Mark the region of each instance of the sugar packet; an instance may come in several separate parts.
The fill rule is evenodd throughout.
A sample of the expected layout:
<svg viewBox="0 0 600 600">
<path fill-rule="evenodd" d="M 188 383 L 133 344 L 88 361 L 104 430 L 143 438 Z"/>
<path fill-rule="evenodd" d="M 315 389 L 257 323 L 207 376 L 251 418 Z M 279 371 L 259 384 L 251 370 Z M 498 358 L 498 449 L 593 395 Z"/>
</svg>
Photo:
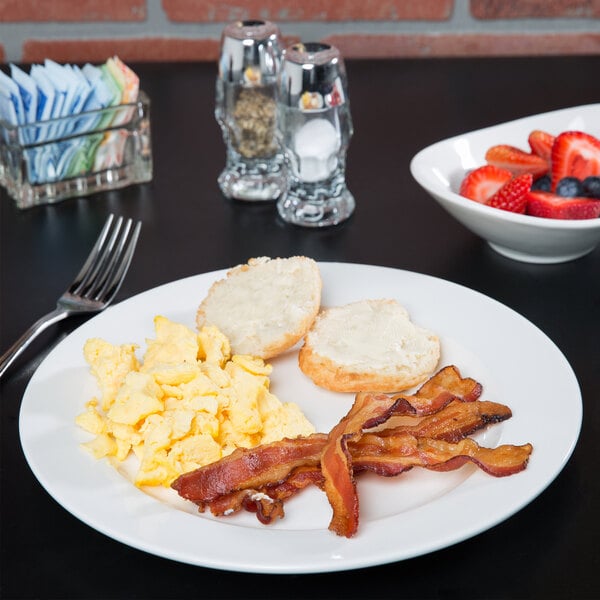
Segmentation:
<svg viewBox="0 0 600 600">
<path fill-rule="evenodd" d="M 35 81 L 26 73 L 14 64 L 10 65 L 12 79 L 17 86 L 19 95 L 20 95 L 23 109 L 23 122 L 28 123 L 36 122 L 37 116 L 38 91 Z M 30 142 L 35 140 L 29 140 Z"/>
<path fill-rule="evenodd" d="M 0 93 L 6 100 L 6 104 L 3 104 L 0 108 L 2 111 L 1 118 L 12 125 L 19 125 L 25 122 L 25 118 L 24 109 L 19 89 L 16 83 L 7 75 L 0 70 Z"/>
</svg>

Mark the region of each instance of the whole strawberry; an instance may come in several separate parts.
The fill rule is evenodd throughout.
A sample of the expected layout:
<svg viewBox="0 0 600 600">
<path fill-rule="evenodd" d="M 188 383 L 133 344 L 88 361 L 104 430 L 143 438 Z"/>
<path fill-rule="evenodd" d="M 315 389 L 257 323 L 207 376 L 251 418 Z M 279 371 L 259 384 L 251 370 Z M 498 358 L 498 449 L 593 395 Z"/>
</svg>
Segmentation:
<svg viewBox="0 0 600 600">
<path fill-rule="evenodd" d="M 503 186 L 488 200 L 487 205 L 496 208 L 516 213 L 524 214 L 527 206 L 527 195 L 531 188 L 533 176 L 529 173 L 518 176 L 512 179 Z"/>
</svg>

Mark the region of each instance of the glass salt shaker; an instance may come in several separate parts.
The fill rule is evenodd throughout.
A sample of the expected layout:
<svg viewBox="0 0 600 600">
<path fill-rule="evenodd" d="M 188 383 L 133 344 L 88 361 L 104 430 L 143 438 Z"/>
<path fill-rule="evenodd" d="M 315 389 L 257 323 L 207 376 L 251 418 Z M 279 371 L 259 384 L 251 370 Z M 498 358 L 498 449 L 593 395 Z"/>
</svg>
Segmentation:
<svg viewBox="0 0 600 600">
<path fill-rule="evenodd" d="M 279 81 L 278 109 L 279 113 L 279 134 L 287 163 L 288 177 L 287 189 L 277 203 L 278 212 L 285 221 L 301 226 L 316 227 L 335 225 L 349 218 L 355 207 L 355 199 L 346 186 L 345 174 L 346 154 L 353 131 L 347 88 L 347 81 L 344 63 L 338 48 L 322 43 L 297 43 L 284 50 Z"/>
<path fill-rule="evenodd" d="M 281 60 L 280 31 L 276 25 L 268 21 L 247 20 L 232 23 L 225 27 L 222 35 L 218 77 L 216 84 L 216 103 L 215 116 L 221 127 L 226 147 L 226 166 L 217 181 L 225 197 L 247 201 L 277 200 L 285 187 L 284 161 L 276 133 L 277 107 L 277 78 Z"/>
</svg>

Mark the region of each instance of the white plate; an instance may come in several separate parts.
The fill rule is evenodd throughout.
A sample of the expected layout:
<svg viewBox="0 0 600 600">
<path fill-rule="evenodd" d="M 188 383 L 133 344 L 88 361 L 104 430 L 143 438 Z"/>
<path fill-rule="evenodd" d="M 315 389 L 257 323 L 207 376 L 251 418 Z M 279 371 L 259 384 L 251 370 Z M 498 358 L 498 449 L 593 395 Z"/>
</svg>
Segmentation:
<svg viewBox="0 0 600 600">
<path fill-rule="evenodd" d="M 498 144 L 510 144 L 529 152 L 528 135 L 532 130 L 540 129 L 555 135 L 568 130 L 580 130 L 600 138 L 600 104 L 591 104 L 530 116 L 459 135 L 436 143 L 422 150 L 412 159 L 410 167 L 413 177 L 441 206 L 466 227 L 487 241 L 493 249 L 510 258 L 531 263 L 557 263 L 572 260 L 591 252 L 600 241 L 600 218 L 581 220 L 563 220 L 534 217 L 492 208 L 462 197 L 458 193 L 462 179 L 468 171 L 485 164 L 485 152 L 492 146 Z"/>
<path fill-rule="evenodd" d="M 36 477 L 53 498 L 79 519 L 108 536 L 149 553 L 190 564 L 237 571 L 273 573 L 300 573 L 337 571 L 397 561 L 439 549 L 476 535 L 512 515 L 543 491 L 564 467 L 578 439 L 582 415 L 581 397 L 576 378 L 564 356 L 542 332 L 520 315 L 486 296 L 444 280 L 396 269 L 340 263 L 320 263 L 323 280 L 323 306 L 337 305 L 364 298 L 397 298 L 409 311 L 413 321 L 438 333 L 442 343 L 442 364 L 457 364 L 463 375 L 475 378 L 484 385 L 483 398 L 507 404 L 513 409 L 513 418 L 480 434 L 479 441 L 486 445 L 533 443 L 534 451 L 526 471 L 508 478 L 494 478 L 470 466 L 445 474 L 416 469 L 392 479 L 363 476 L 359 479 L 360 521 L 358 534 L 352 539 L 341 538 L 327 530 L 331 510 L 323 492 L 308 488 L 287 503 L 285 519 L 264 527 L 250 513 L 219 519 L 197 513 L 195 507 L 168 490 L 150 495 L 138 489 L 105 461 L 96 461 L 78 445 L 91 437 L 75 425 L 74 419 L 97 389 L 81 354 L 85 339 L 97 335 L 113 343 L 140 342 L 154 335 L 152 320 L 158 313 L 193 327 L 196 307 L 212 282 L 224 275 L 224 271 L 202 274 L 152 289 L 106 310 L 77 329 L 48 355 L 32 378 L 23 399 L 20 416 L 20 438 L 28 462 Z M 296 401 L 320 431 L 328 431 L 351 406 L 352 395 L 330 393 L 316 387 L 298 370 L 295 351 L 273 361 L 272 389 L 283 401 Z"/>
</svg>

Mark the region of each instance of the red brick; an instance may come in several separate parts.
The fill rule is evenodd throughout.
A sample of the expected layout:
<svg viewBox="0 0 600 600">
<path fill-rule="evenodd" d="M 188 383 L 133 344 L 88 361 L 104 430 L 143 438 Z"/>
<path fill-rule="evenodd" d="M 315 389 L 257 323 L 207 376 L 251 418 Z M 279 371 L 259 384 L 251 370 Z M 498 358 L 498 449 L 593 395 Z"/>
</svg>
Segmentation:
<svg viewBox="0 0 600 600">
<path fill-rule="evenodd" d="M 4 48 L 2 44 L 0 44 L 0 63 L 4 63 L 5 61 L 5 53 Z"/>
<path fill-rule="evenodd" d="M 7 22 L 18 22 L 31 21 L 35 22 L 52 21 L 67 21 L 71 22 L 88 21 L 146 21 L 146 0 L 28 0 L 0 0 L 0 21 Z"/>
<path fill-rule="evenodd" d="M 46 58 L 50 58 L 59 62 L 71 62 L 75 63 L 92 62 L 102 62 L 111 56 L 116 54 L 125 61 L 133 62 L 172 61 L 209 61 L 217 60 L 219 52 L 219 40 L 211 39 L 160 38 L 73 40 L 26 40 L 23 46 L 23 62 L 41 62 Z"/>
<path fill-rule="evenodd" d="M 399 20 L 431 20 L 438 21 L 450 19 L 454 3 L 454 0 L 420 0 L 416 2 L 408 2 L 404 0 L 303 0 L 292 3 L 287 0 L 239 0 L 234 3 L 224 2 L 217 0 L 162 0 L 163 7 L 169 19 L 180 22 L 226 22 L 256 18 L 272 20 L 277 22 L 294 21 Z"/>
<path fill-rule="evenodd" d="M 600 0 L 470 0 L 471 14 L 478 19 L 505 19 L 550 17 L 575 18 L 600 18 Z"/>
<path fill-rule="evenodd" d="M 540 56 L 549 55 L 600 54 L 600 33 L 568 33 L 564 34 L 473 34 L 391 35 L 333 35 L 321 40 L 339 48 L 343 55 L 348 58 L 410 58 L 484 56 Z"/>
</svg>

